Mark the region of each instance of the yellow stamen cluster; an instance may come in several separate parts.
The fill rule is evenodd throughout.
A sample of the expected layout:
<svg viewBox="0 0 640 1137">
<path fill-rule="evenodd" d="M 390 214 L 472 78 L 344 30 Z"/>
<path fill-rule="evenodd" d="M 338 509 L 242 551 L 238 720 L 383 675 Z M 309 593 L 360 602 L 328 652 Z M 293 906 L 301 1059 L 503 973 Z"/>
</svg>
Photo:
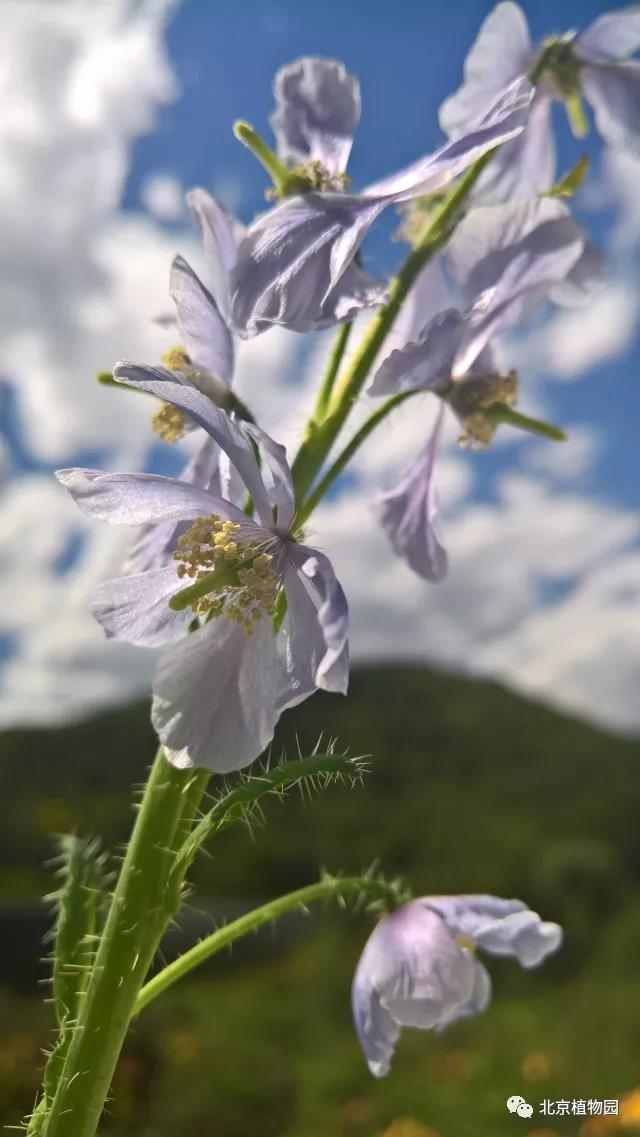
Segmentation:
<svg viewBox="0 0 640 1137">
<path fill-rule="evenodd" d="M 190 357 L 186 351 L 182 346 L 174 346 L 160 356 L 161 361 L 168 370 L 182 374 L 187 375 L 192 366 Z"/>
<path fill-rule="evenodd" d="M 151 421 L 153 430 L 164 442 L 173 443 L 181 439 L 185 432 L 185 416 L 183 411 L 164 401 L 159 410 L 153 415 Z"/>
<path fill-rule="evenodd" d="M 222 615 L 241 624 L 246 634 L 250 635 L 254 624 L 265 616 L 274 617 L 278 580 L 272 566 L 273 558 L 258 542 L 239 540 L 240 525 L 212 514 L 197 519 L 178 541 L 178 548 L 173 554 L 178 563 L 178 576 L 196 583 L 206 575 L 217 574 L 210 593 L 196 598 L 192 603 L 193 612 L 199 616 L 215 617 Z"/>
</svg>

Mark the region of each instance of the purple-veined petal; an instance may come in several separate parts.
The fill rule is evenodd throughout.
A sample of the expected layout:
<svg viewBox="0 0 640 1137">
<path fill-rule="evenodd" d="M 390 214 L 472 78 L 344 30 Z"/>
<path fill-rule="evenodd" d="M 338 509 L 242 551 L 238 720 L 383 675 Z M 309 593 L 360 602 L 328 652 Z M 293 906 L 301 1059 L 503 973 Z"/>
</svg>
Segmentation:
<svg viewBox="0 0 640 1137">
<path fill-rule="evenodd" d="M 393 350 L 383 361 L 377 371 L 368 392 L 372 396 L 389 395 L 423 389 L 437 390 L 449 382 L 453 363 L 464 334 L 464 317 L 455 309 L 448 309 L 435 315 L 423 330 L 418 341 Z"/>
<path fill-rule="evenodd" d="M 447 134 L 458 135 L 481 116 L 489 98 L 517 77 L 526 74 L 530 66 L 532 49 L 526 18 L 521 8 L 513 2 L 504 2 L 497 5 L 485 19 L 472 46 L 467 55 L 464 66 L 464 82 L 458 91 L 444 101 L 439 112 L 440 125 Z"/>
<path fill-rule="evenodd" d="M 123 568 L 123 574 L 130 575 L 165 566 L 177 544 L 177 539 L 188 527 L 188 522 L 170 520 L 147 523 L 141 530 L 132 546 Z M 216 497 L 221 497 L 228 501 L 234 500 L 229 493 L 222 489 L 219 464 L 220 450 L 213 439 L 207 437 L 198 451 L 188 462 L 177 480 L 206 489 Z"/>
<path fill-rule="evenodd" d="M 285 447 L 277 443 L 256 425 L 247 425 L 247 431 L 255 441 L 258 447 L 263 464 L 263 479 L 266 492 L 273 508 L 277 513 L 276 530 L 285 536 L 290 530 L 295 512 L 295 494 L 291 470 L 287 460 Z"/>
<path fill-rule="evenodd" d="M 606 13 L 599 17 L 582 33 L 576 37 L 572 43 L 572 48 L 577 57 L 588 62 L 603 62 L 628 59 L 640 49 L 640 6 L 635 4 L 617 11 Z"/>
<path fill-rule="evenodd" d="M 423 158 L 387 178 L 367 187 L 363 194 L 372 198 L 400 202 L 445 188 L 460 174 L 491 149 L 519 135 L 526 125 L 534 90 L 526 78 L 519 77 L 500 93 L 487 112 L 469 127 L 468 131 L 446 144 L 433 154 Z"/>
<path fill-rule="evenodd" d="M 304 57 L 280 68 L 275 77 L 274 86 L 276 109 L 270 120 L 277 142 L 277 152 L 281 159 L 293 165 L 306 163 L 310 160 L 319 160 L 331 175 L 345 171 L 352 144 L 353 136 L 359 120 L 361 105 L 359 83 L 340 62 L 316 57 Z"/>
<path fill-rule="evenodd" d="M 133 575 L 124 576 L 107 581 L 98 586 L 92 602 L 92 612 L 110 638 L 145 646 L 157 646 L 186 633 L 193 614 L 185 611 L 177 612 L 170 608 L 169 601 L 184 585 L 177 575 L 176 564 Z"/>
<path fill-rule="evenodd" d="M 141 525 L 156 521 L 187 520 L 216 512 L 226 519 L 247 521 L 246 516 L 229 503 L 205 490 L 170 477 L 146 474 L 107 473 L 102 471 L 77 468 L 57 471 L 56 477 L 71 494 L 82 511 L 89 516 L 114 524 Z"/>
<path fill-rule="evenodd" d="M 558 924 L 542 921 L 538 914 L 532 911 L 520 900 L 506 900 L 492 896 L 478 895 L 423 898 L 424 904 L 440 914 L 454 934 L 471 937 L 479 948 L 493 955 L 515 957 L 524 968 L 536 967 L 550 954 L 558 950 L 562 941 L 562 931 Z"/>
<path fill-rule="evenodd" d="M 336 305 L 341 304 L 340 319 L 348 318 L 355 307 L 361 307 L 366 300 L 360 275 L 352 281 L 359 286 L 357 303 L 344 307 L 344 292 L 336 290 L 370 226 L 383 208 L 383 203 L 369 201 L 353 195 L 309 193 L 287 200 L 258 219 L 250 228 L 240 245 L 237 263 L 231 276 L 233 324 L 241 335 L 255 335 L 275 323 L 301 333 L 337 322 Z M 365 277 L 370 288 L 373 281 Z M 380 302 L 372 296 L 372 303 Z"/>
<path fill-rule="evenodd" d="M 551 121 L 552 100 L 545 90 L 538 89 L 533 99 L 527 125 L 517 137 L 503 144 L 479 179 L 472 196 L 474 202 L 485 204 L 507 202 L 515 199 L 530 200 L 549 189 L 554 183 L 557 165 L 555 139 Z"/>
<path fill-rule="evenodd" d="M 597 129 L 607 143 L 617 148 L 628 148 L 637 153 L 640 148 L 640 61 L 625 61 L 620 63 L 585 65 L 581 73 L 583 93 L 593 108 Z"/>
<path fill-rule="evenodd" d="M 211 373 L 227 385 L 231 385 L 234 369 L 234 348 L 233 337 L 222 316 L 214 299 L 185 260 L 177 255 L 172 264 L 170 280 L 170 292 L 176 306 L 177 326 L 181 341 L 194 365 Z"/>
<path fill-rule="evenodd" d="M 152 721 L 169 760 L 179 766 L 205 767 L 221 774 L 240 769 L 254 760 L 271 741 L 279 713 L 275 706 L 279 679 L 276 643 L 271 620 L 265 618 L 257 623 L 251 636 L 247 636 L 239 623 L 218 617 L 184 638 L 163 654 L 158 662 L 154 684 Z"/>
<path fill-rule="evenodd" d="M 440 541 L 438 531 L 438 514 L 435 472 L 435 462 L 442 432 L 445 407 L 443 403 L 439 412 L 433 432 L 425 449 L 396 486 L 384 493 L 377 495 L 374 503 L 377 515 L 397 555 L 404 559 L 417 574 L 431 582 L 439 582 L 446 574 L 448 566 L 447 553 Z"/>
<path fill-rule="evenodd" d="M 474 989 L 476 961 L 459 947 L 444 921 L 418 901 L 410 901 L 382 919 L 374 929 L 365 946 L 355 974 L 352 999 L 357 1032 L 373 1073 L 380 1077 L 387 1073 L 397 1036 L 386 1019 L 379 1022 L 375 1011 L 379 1005 L 398 1026 L 406 1025 L 427 1029 L 437 1027 L 457 1007 L 468 1003 Z"/>
<path fill-rule="evenodd" d="M 258 515 L 263 524 L 270 525 L 272 521 L 271 508 L 251 444 L 239 425 L 232 420 L 193 386 L 178 382 L 174 376 L 164 368 L 156 368 L 121 362 L 116 365 L 113 373 L 116 380 L 148 392 L 183 410 L 215 440 L 237 470 L 252 498 Z"/>
<path fill-rule="evenodd" d="M 238 244 L 244 234 L 244 228 L 239 221 L 232 217 L 214 197 L 202 188 L 194 188 L 186 196 L 188 204 L 201 232 L 209 278 L 211 282 L 211 290 L 221 313 L 228 321 L 230 309 L 229 277 L 236 260 Z"/>
</svg>

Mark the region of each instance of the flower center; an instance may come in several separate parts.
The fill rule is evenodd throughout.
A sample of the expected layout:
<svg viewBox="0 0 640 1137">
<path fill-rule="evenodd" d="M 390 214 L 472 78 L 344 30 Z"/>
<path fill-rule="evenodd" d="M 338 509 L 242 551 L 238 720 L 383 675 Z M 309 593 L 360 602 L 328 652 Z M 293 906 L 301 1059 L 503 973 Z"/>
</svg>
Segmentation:
<svg viewBox="0 0 640 1137">
<path fill-rule="evenodd" d="M 284 198 L 301 193 L 317 191 L 345 193 L 350 184 L 350 178 L 343 172 L 331 173 L 321 161 L 314 159 L 305 164 L 293 167 L 287 173 L 286 177 L 280 186 L 267 190 L 266 195 L 267 199 Z"/>
<path fill-rule="evenodd" d="M 518 381 L 516 371 L 511 371 L 507 375 L 491 374 L 472 374 L 460 379 L 454 380 L 444 396 L 463 426 L 464 432 L 459 441 L 463 447 L 482 447 L 489 444 L 496 430 L 497 422 L 489 411 L 494 404 L 515 405 L 518 393 Z"/>
<path fill-rule="evenodd" d="M 173 555 L 178 562 L 178 577 L 190 580 L 194 583 L 177 596 L 180 608 L 190 606 L 196 615 L 211 617 L 224 616 L 239 623 L 247 634 L 251 634 L 253 625 L 262 618 L 274 616 L 279 580 L 273 568 L 273 555 L 265 550 L 265 542 L 241 540 L 240 533 L 241 527 L 238 523 L 222 520 L 216 513 L 205 517 L 199 517 L 179 539 L 178 548 Z"/>
</svg>

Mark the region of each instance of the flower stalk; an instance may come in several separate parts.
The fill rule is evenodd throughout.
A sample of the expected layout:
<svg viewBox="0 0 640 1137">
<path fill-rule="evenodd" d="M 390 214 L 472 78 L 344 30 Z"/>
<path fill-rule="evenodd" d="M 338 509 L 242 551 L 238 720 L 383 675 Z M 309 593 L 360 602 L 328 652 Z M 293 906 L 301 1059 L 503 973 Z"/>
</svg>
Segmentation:
<svg viewBox="0 0 640 1137">
<path fill-rule="evenodd" d="M 318 882 L 268 902 L 209 935 L 152 978 L 140 991 L 133 1010 L 136 1015 L 178 981 L 224 948 L 229 946 L 239 939 L 255 932 L 262 926 L 292 912 L 306 912 L 310 904 L 325 900 L 335 899 L 343 903 L 349 899 L 365 900 L 381 902 L 388 910 L 397 907 L 402 898 L 397 884 L 377 877 L 365 875 L 353 877 L 327 877 Z"/>
<path fill-rule="evenodd" d="M 447 242 L 460 217 L 472 190 L 495 151 L 491 150 L 475 162 L 459 181 L 430 219 L 420 240 L 408 256 L 390 286 L 390 300 L 372 319 L 348 367 L 333 389 L 324 421 L 310 420 L 304 439 L 292 466 L 297 498 L 302 501 L 320 470 L 366 381 L 375 360 L 411 288 L 426 265 Z"/>
<path fill-rule="evenodd" d="M 169 888 L 170 869 L 199 805 L 209 773 L 178 770 L 171 766 L 159 749 L 149 777 L 114 895 L 86 993 L 82 999 L 69 1048 L 51 1108 L 41 1130 L 43 1137 L 94 1137 L 139 991 L 145 979 L 163 933 L 180 905 L 182 880 L 174 876 Z"/>
</svg>

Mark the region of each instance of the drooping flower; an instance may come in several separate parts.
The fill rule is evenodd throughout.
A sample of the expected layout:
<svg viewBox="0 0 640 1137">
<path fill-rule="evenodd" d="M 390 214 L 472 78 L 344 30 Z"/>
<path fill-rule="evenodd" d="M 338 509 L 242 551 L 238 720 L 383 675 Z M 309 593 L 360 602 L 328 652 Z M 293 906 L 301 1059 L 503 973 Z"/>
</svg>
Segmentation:
<svg viewBox="0 0 640 1137">
<path fill-rule="evenodd" d="M 340 192 L 340 182 L 360 108 L 356 83 L 338 63 L 320 60 L 302 60 L 280 72 L 276 81 L 277 110 L 274 118 L 281 155 L 307 158 L 311 165 L 307 192 L 298 193 L 254 221 L 241 242 L 232 276 L 232 318 L 241 335 L 254 335 L 276 323 L 300 333 L 350 319 L 362 308 L 383 302 L 384 288 L 361 270 L 355 259 L 368 230 L 387 206 L 444 188 L 483 154 L 520 133 L 526 121 L 532 90 L 526 79 L 519 79 L 489 107 L 485 106 L 465 135 L 358 194 Z"/>
<path fill-rule="evenodd" d="M 484 1011 L 491 1000 L 491 984 L 488 972 L 475 955 L 476 948 L 491 955 L 516 958 L 523 968 L 535 968 L 562 945 L 562 930 L 557 924 L 544 922 L 520 900 L 506 900 L 484 895 L 423 897 L 409 902 L 382 919 L 369 937 L 355 972 L 352 990 L 352 1006 L 356 1030 L 371 1073 L 377 1078 L 387 1075 L 402 1026 L 441 1030 L 456 1021 Z"/>
<path fill-rule="evenodd" d="M 463 440 L 483 446 L 490 441 L 497 424 L 495 405 L 511 406 L 517 398 L 517 375 L 499 367 L 492 342 L 496 336 L 527 316 L 545 296 L 560 303 L 575 304 L 586 301 L 595 286 L 601 267 L 599 257 L 586 240 L 586 235 L 561 203 L 546 198 L 527 202 L 473 210 L 461 224 L 448 249 L 448 268 L 466 309 L 447 308 L 430 316 L 425 306 L 412 303 L 411 328 L 405 320 L 405 342 L 395 347 L 380 364 L 368 393 L 375 396 L 418 390 L 432 390 L 452 409 L 464 428 Z M 438 533 L 435 477 L 436 453 L 442 435 L 443 411 L 426 446 L 396 485 L 376 498 L 376 506 L 383 526 L 395 550 L 419 575 L 432 582 L 440 581 L 447 571 L 447 558 Z M 434 274 L 440 271 L 437 265 L 429 265 L 416 287 L 428 299 Z"/>
<path fill-rule="evenodd" d="M 161 654 L 155 675 L 152 720 L 169 759 L 178 766 L 205 766 L 221 773 L 243 767 L 259 755 L 271 739 L 280 713 L 320 688 L 345 693 L 348 679 L 348 607 L 328 557 L 296 539 L 293 484 L 283 448 L 256 427 L 240 427 L 193 386 L 181 382 L 165 370 L 119 363 L 114 373 L 117 379 L 161 398 L 192 418 L 223 451 L 253 501 L 255 520 L 226 498 L 195 484 L 156 475 L 108 473 L 78 469 L 60 471 L 58 477 L 86 514 L 117 524 L 187 524 L 174 551 L 170 543 L 158 566 L 104 583 L 97 591 L 93 611 L 109 636 L 146 646 L 176 641 Z M 185 636 L 185 625 L 198 616 L 202 626 Z M 260 469 L 252 445 L 258 446 L 263 465 Z"/>
<path fill-rule="evenodd" d="M 495 98 L 518 77 L 532 74 L 538 60 L 543 60 L 526 128 L 515 140 L 506 143 L 487 169 L 477 187 L 477 195 L 485 201 L 507 201 L 515 195 L 529 197 L 550 188 L 555 177 L 556 157 L 551 117 L 553 99 L 565 101 L 576 132 L 584 132 L 579 103 L 581 95 L 592 105 L 598 130 L 607 144 L 640 149 L 640 64 L 630 58 L 640 49 L 640 10 L 637 5 L 598 17 L 584 33 L 570 32 L 547 42 L 537 51 L 532 44 L 526 18 L 519 5 L 509 0 L 497 5 L 483 23 L 465 61 L 463 85 L 440 107 L 440 125 L 452 139 L 465 133 L 487 101 Z"/>
</svg>

